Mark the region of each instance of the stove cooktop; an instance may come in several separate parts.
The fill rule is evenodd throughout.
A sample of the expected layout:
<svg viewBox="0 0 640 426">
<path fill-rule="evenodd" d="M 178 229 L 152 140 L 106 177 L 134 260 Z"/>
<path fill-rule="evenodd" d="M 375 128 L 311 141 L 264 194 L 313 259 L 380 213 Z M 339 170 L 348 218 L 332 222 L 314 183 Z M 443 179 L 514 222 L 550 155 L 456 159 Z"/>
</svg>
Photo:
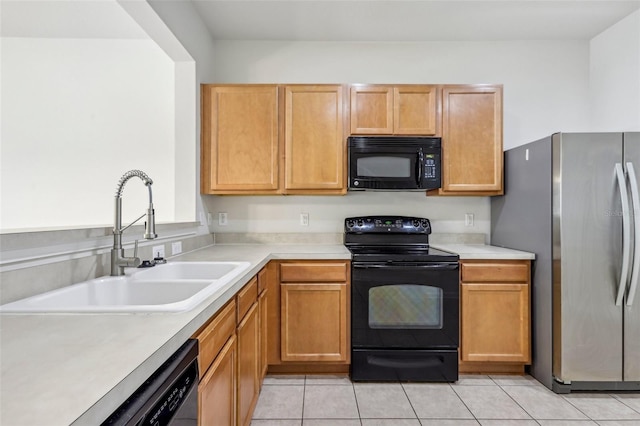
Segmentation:
<svg viewBox="0 0 640 426">
<path fill-rule="evenodd" d="M 345 246 L 352 252 L 352 261 L 391 262 L 431 262 L 435 261 L 448 262 L 457 262 L 460 257 L 456 254 L 433 248 L 429 246 L 429 236 L 431 232 L 430 222 L 427 218 L 398 216 L 362 216 L 346 218 L 344 240 Z"/>
<path fill-rule="evenodd" d="M 356 247 L 347 247 L 352 254 L 352 261 L 381 262 L 432 262 L 436 261 L 445 262 L 457 262 L 459 258 L 457 254 L 441 250 L 426 246 L 421 247 L 407 246 L 358 246 Z"/>
</svg>

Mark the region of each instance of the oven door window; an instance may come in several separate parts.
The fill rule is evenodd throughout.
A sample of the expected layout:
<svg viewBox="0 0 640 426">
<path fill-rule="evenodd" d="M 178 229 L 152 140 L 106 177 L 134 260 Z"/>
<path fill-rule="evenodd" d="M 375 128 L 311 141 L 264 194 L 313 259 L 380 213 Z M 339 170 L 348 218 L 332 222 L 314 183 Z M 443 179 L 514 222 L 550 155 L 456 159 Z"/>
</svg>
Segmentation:
<svg viewBox="0 0 640 426">
<path fill-rule="evenodd" d="M 441 288 L 428 286 L 404 284 L 406 285 L 388 285 L 369 288 L 369 306 L 368 321 L 370 329 L 441 329 L 443 325 L 443 292 Z"/>
</svg>

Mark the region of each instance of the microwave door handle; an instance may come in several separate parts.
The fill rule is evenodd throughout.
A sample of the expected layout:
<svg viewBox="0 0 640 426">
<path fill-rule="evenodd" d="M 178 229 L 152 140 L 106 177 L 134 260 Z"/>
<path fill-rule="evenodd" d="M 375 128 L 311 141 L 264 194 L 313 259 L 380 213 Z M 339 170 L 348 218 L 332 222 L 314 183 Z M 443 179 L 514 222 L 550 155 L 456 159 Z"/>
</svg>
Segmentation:
<svg viewBox="0 0 640 426">
<path fill-rule="evenodd" d="M 421 188 L 421 184 L 423 172 L 424 156 L 422 149 L 423 148 L 419 148 L 417 158 L 416 173 L 417 171 L 416 179 L 416 183 L 418 188 Z"/>
</svg>

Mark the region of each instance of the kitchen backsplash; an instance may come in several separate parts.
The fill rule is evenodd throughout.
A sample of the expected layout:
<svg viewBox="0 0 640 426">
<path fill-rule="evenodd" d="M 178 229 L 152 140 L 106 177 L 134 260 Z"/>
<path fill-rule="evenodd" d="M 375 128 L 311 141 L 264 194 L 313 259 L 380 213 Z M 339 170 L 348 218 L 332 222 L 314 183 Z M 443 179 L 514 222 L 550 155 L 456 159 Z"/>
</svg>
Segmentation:
<svg viewBox="0 0 640 426">
<path fill-rule="evenodd" d="M 113 241 L 110 228 L 94 228 L 63 231 L 38 232 L 0 235 L 0 304 L 6 303 L 87 280 L 110 274 L 110 251 Z M 153 259 L 152 247 L 164 245 L 166 259 L 172 257 L 172 243 L 180 241 L 182 253 L 192 251 L 215 243 L 213 234 L 198 234 L 192 223 L 185 228 L 183 223 L 173 225 L 158 225 L 157 230 L 160 238 L 152 241 L 139 240 L 138 256 L 143 260 Z M 127 257 L 133 254 L 133 238 L 142 234 L 140 227 L 132 227 L 126 234 L 123 244 Z"/>
</svg>

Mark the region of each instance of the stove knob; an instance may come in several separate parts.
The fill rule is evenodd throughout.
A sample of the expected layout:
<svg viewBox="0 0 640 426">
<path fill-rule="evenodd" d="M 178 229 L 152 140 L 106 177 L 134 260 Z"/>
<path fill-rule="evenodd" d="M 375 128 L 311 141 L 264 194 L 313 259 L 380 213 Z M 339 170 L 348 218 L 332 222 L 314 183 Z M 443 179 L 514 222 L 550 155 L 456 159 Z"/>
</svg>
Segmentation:
<svg viewBox="0 0 640 426">
<path fill-rule="evenodd" d="M 430 228 L 429 223 L 427 220 L 422 220 L 420 223 L 423 228 L 428 229 Z"/>
<path fill-rule="evenodd" d="M 358 226 L 362 227 L 363 225 L 364 227 L 364 221 L 361 219 L 357 221 Z"/>
<path fill-rule="evenodd" d="M 347 220 L 346 223 L 347 228 L 352 228 L 355 224 L 355 222 L 354 221 L 350 219 L 351 220 Z"/>
<path fill-rule="evenodd" d="M 413 220 L 413 223 L 412 221 L 413 226 L 417 228 L 418 227 L 420 226 L 420 222 L 417 220 Z"/>
</svg>

